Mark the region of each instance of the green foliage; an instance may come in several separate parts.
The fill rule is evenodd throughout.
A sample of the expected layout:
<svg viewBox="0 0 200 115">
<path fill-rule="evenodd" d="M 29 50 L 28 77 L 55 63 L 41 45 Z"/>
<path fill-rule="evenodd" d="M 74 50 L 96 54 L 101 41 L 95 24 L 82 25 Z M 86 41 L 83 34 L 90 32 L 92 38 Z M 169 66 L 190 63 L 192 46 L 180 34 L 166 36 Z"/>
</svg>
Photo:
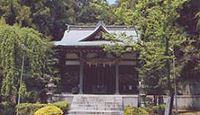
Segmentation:
<svg viewBox="0 0 200 115">
<path fill-rule="evenodd" d="M 42 9 L 44 9 L 44 6 L 47 11 L 48 9 L 48 12 L 44 12 L 43 14 L 33 17 L 33 22 L 35 25 L 37 30 L 38 30 L 52 39 L 58 40 L 58 39 L 62 38 L 64 32 L 66 28 L 66 25 L 64 24 L 74 24 L 76 20 L 76 13 L 75 11 L 76 5 L 74 0 L 53 0 L 49 1 L 49 0 L 35 2 L 34 5 L 28 0 L 26 0 L 26 4 L 33 9 L 38 13 L 42 12 L 36 8 L 34 7 L 40 5 L 41 10 Z M 47 16 L 43 15 L 46 14 Z M 41 3 L 39 4 L 37 3 Z M 42 19 L 41 17 L 42 15 Z"/>
<path fill-rule="evenodd" d="M 97 20 L 103 20 L 108 24 L 113 24 L 114 22 L 114 17 L 115 19 L 114 12 L 110 10 L 112 9 L 105 0 L 41 0 L 43 1 L 37 0 L 9 0 L 5 1 L 1 0 L 0 3 L 0 17 L 2 17 L 5 19 L 7 24 L 12 25 L 17 23 L 18 24 L 23 27 L 31 27 L 37 30 L 47 36 L 51 39 L 58 40 L 62 38 L 63 34 L 66 29 L 66 24 L 85 23 L 95 23 L 99 21 Z"/>
<path fill-rule="evenodd" d="M 97 20 L 99 20 L 103 21 L 107 24 L 114 24 L 116 22 L 115 18 L 116 18 L 115 14 L 114 7 L 108 5 L 107 1 L 103 0 L 97 0 L 99 1 L 95 0 L 97 1 L 94 0 L 94 1 L 90 3 L 92 7 L 97 13 L 98 14 L 97 16 Z"/>
<path fill-rule="evenodd" d="M 198 0 L 186 0 L 188 1 L 183 4 L 183 8 L 182 6 L 178 11 L 180 15 L 176 22 L 183 28 L 185 32 L 187 32 L 190 36 L 191 37 L 198 36 L 200 34 L 199 27 L 199 21 L 200 17 L 199 19 L 200 5 L 200 1 Z"/>
<path fill-rule="evenodd" d="M 33 0 L 32 1 L 28 0 L 10 0 L 4 1 L 0 0 L 0 17 L 4 17 L 6 21 L 7 24 L 12 25 L 17 23 L 18 24 L 23 27 L 31 27 L 39 31 L 50 38 L 55 37 L 53 38 L 59 39 L 61 38 L 65 28 L 65 23 L 69 23 L 71 24 L 75 22 L 76 18 L 75 11 L 76 5 L 74 1 L 75 0 L 51 0 L 53 1 L 45 0 L 41 1 Z"/>
<path fill-rule="evenodd" d="M 1 0 L 0 3 L 0 16 L 4 17 L 7 23 L 11 25 L 16 24 L 14 23 L 18 23 L 21 24 L 25 26 L 30 25 L 32 21 L 30 17 L 31 12 L 29 7 L 26 6 L 22 4 L 20 4 L 20 0 L 11 0 L 13 1 L 5 0 L 7 1 Z"/>
<path fill-rule="evenodd" d="M 180 17 L 177 20 L 178 25 L 183 28 L 185 32 L 189 35 L 185 43 L 181 45 L 183 46 L 179 48 L 177 52 L 178 59 L 177 60 L 179 64 L 176 65 L 181 68 L 181 72 L 180 79 L 183 81 L 181 82 L 193 81 L 193 80 L 195 81 L 199 79 L 200 69 L 199 62 L 198 60 L 200 59 L 199 54 L 200 45 L 199 44 L 199 37 L 200 33 L 199 29 L 200 25 L 200 1 L 198 0 L 188 0 L 179 10 Z"/>
<path fill-rule="evenodd" d="M 24 5 L 25 6 L 29 8 L 30 12 L 30 14 L 31 24 L 29 25 L 28 26 L 33 28 L 37 30 L 46 35 L 49 35 L 50 31 L 49 33 L 48 23 L 48 19 L 50 18 L 50 8 L 46 6 L 46 4 L 47 0 L 39 1 L 37 1 L 35 0 L 31 2 L 27 0 L 21 0 L 19 3 Z M 26 25 L 21 25 L 24 26 Z"/>
<path fill-rule="evenodd" d="M 38 104 L 26 103 L 22 103 L 16 106 L 16 107 L 19 114 L 20 115 L 32 115 L 39 109 L 46 106 L 46 104 Z"/>
<path fill-rule="evenodd" d="M 22 103 L 16 106 L 17 110 L 18 108 L 19 115 L 32 115 L 39 109 L 43 107 L 50 106 L 55 106 L 62 110 L 64 113 L 68 113 L 67 112 L 69 108 L 69 103 L 68 103 L 65 101 L 60 101 L 62 102 L 58 102 L 50 104 L 38 104 L 26 103 Z"/>
<path fill-rule="evenodd" d="M 33 114 L 35 115 L 63 115 L 63 114 L 62 110 L 55 106 L 47 106 L 45 107 L 44 107 L 38 110 Z"/>
<path fill-rule="evenodd" d="M 163 115 L 165 110 L 165 105 L 156 105 L 158 106 L 153 106 L 142 108 L 144 107 L 139 107 L 139 108 L 127 106 L 124 111 L 124 115 Z"/>
<path fill-rule="evenodd" d="M 123 24 L 124 26 L 124 24 L 128 25 L 132 25 L 132 24 L 134 20 L 133 21 L 133 17 L 132 13 L 133 15 L 132 8 L 134 6 L 130 6 L 132 2 L 132 5 L 135 4 L 133 0 L 131 2 L 130 0 L 128 1 L 121 0 L 119 5 L 120 6 L 116 8 L 114 13 L 116 17 L 116 22 L 114 23 L 119 24 Z"/>
<path fill-rule="evenodd" d="M 1 62 L 0 63 L 0 67 L 2 68 L 3 76 L 2 81 L 1 94 L 4 96 L 9 96 L 11 95 L 16 96 L 17 92 L 17 88 L 19 84 L 19 77 L 21 73 L 22 59 L 24 55 L 25 58 L 25 73 L 34 75 L 37 72 L 41 79 L 42 78 L 44 73 L 48 71 L 48 68 L 46 63 L 48 62 L 48 54 L 51 49 L 51 46 L 48 41 L 44 39 L 44 36 L 38 32 L 32 29 L 28 28 L 21 28 L 18 26 L 10 26 L 4 24 L 0 25 L 0 58 Z M 26 90 L 25 88 L 24 91 Z"/>
<path fill-rule="evenodd" d="M 96 8 L 95 6 L 94 8 L 93 1 L 94 0 L 88 0 L 82 3 L 83 2 L 81 2 L 77 10 L 78 11 L 77 14 L 77 18 L 76 16 L 77 20 L 77 23 L 85 23 L 83 24 L 88 23 L 97 23 L 98 21 L 98 14 L 99 16 L 98 11 Z"/>
<path fill-rule="evenodd" d="M 139 31 L 142 42 L 142 43 L 138 44 L 140 45 L 139 49 L 141 53 L 140 54 L 140 59 L 145 61 L 145 63 L 143 67 L 143 71 L 141 73 L 142 75 L 147 76 L 149 76 L 145 78 L 152 77 L 163 78 L 167 76 L 168 76 L 166 70 L 169 69 L 166 65 L 166 60 L 172 59 L 173 57 L 173 53 L 168 49 L 174 49 L 175 46 L 180 46 L 180 44 L 184 42 L 185 38 L 185 35 L 182 30 L 178 28 L 175 24 L 175 20 L 177 19 L 178 15 L 176 11 L 178 7 L 182 5 L 185 1 L 180 1 L 174 0 L 170 1 L 166 0 L 162 1 L 156 0 L 151 1 L 147 0 L 146 1 L 138 2 L 135 7 L 135 11 L 133 13 L 133 24 L 136 25 L 136 26 Z"/>
<path fill-rule="evenodd" d="M 152 92 L 164 91 L 162 87 L 166 88 L 166 87 L 170 88 L 169 83 L 170 81 L 170 63 L 173 58 L 175 58 L 173 55 L 173 51 L 170 51 L 170 49 L 174 50 L 175 47 L 179 47 L 186 39 L 186 34 L 182 30 L 176 23 L 176 20 L 179 16 L 177 9 L 182 6 L 185 0 L 180 1 L 178 0 L 162 0 L 164 1 L 156 0 L 144 0 L 136 2 L 134 7 L 129 6 L 126 1 L 121 1 L 120 7 L 116 8 L 115 13 L 116 11 L 117 20 L 121 21 L 121 22 L 130 26 L 134 25 L 138 33 L 140 38 L 136 41 L 131 40 L 129 36 L 123 37 L 120 35 L 114 35 L 106 37 L 114 42 L 116 47 L 110 46 L 105 47 L 106 50 L 117 52 L 121 52 L 122 53 L 126 51 L 139 51 L 140 53 L 139 60 L 144 63 L 141 64 L 141 68 L 139 70 L 141 79 L 143 79 L 144 83 L 148 89 L 146 88 L 147 92 Z M 169 82 L 165 82 L 168 80 Z M 164 92 L 160 92 L 161 94 Z"/>
<path fill-rule="evenodd" d="M 145 109 L 140 107 L 140 108 L 133 107 L 127 106 L 124 111 L 124 114 L 122 115 L 150 115 Z"/>
<path fill-rule="evenodd" d="M 59 108 L 65 113 L 67 113 L 67 112 L 69 109 L 69 103 L 68 103 L 65 101 L 61 101 L 53 103 L 53 105 Z"/>
<path fill-rule="evenodd" d="M 163 105 L 151 106 L 153 107 L 147 107 L 146 110 L 152 115 L 163 115 L 165 111 L 165 105 L 161 104 Z"/>
<path fill-rule="evenodd" d="M 94 11 L 95 9 L 97 16 L 96 14 L 96 19 L 104 21 L 107 24 L 123 25 L 125 24 L 130 25 L 133 20 L 132 19 L 132 10 L 130 9 L 133 9 L 135 4 L 137 0 L 120 0 L 115 2 L 117 3 L 113 5 L 109 5 L 106 0 L 91 0 L 90 5 L 91 3 L 90 7 L 91 5 Z"/>
</svg>

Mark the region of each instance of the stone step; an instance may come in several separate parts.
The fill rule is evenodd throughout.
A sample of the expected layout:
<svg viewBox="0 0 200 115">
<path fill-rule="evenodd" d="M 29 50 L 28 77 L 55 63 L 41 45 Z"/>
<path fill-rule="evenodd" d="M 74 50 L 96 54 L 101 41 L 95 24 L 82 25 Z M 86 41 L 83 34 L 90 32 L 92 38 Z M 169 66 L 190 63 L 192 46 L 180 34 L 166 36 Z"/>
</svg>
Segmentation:
<svg viewBox="0 0 200 115">
<path fill-rule="evenodd" d="M 87 107 L 85 108 L 80 108 L 83 110 L 104 110 L 102 111 L 107 110 L 120 110 L 122 109 L 114 108 L 99 108 L 91 107 Z M 77 109 L 79 108 L 75 108 L 71 110 Z"/>
<path fill-rule="evenodd" d="M 122 97 L 120 96 L 112 96 L 90 95 L 76 95 L 78 96 L 74 96 L 72 102 L 69 113 L 69 115 L 122 115 L 123 108 L 122 101 Z"/>
<path fill-rule="evenodd" d="M 69 115 L 123 115 L 123 111 L 116 111 L 118 110 L 114 111 L 107 111 L 93 110 L 70 110 L 68 114 Z"/>
</svg>

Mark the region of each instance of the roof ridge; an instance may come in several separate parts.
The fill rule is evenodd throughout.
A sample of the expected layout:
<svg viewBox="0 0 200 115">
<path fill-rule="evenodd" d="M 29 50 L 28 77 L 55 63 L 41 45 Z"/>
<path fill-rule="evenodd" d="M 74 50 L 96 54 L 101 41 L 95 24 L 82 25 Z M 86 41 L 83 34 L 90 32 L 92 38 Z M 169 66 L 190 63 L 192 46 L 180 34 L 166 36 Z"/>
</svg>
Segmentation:
<svg viewBox="0 0 200 115">
<path fill-rule="evenodd" d="M 71 27 L 74 28 L 84 27 L 88 28 L 92 27 L 95 28 L 99 26 L 99 23 L 96 27 L 96 25 L 66 25 Z M 133 26 L 119 25 L 103 25 L 106 27 L 111 27 L 109 28 L 116 27 L 125 27 L 132 28 Z"/>
<path fill-rule="evenodd" d="M 74 26 L 69 26 L 67 30 L 80 30 L 93 29 L 98 28 L 98 26 L 82 26 L 72 25 Z M 115 26 L 117 25 L 111 25 L 107 26 L 101 26 L 109 30 L 110 29 L 128 29 L 126 30 L 131 29 L 135 29 L 135 27 L 131 26 L 119 25 Z"/>
<path fill-rule="evenodd" d="M 76 24 L 78 25 L 73 25 L 65 24 L 67 25 L 67 29 L 69 32 L 72 28 L 73 30 L 76 29 L 74 30 L 79 29 L 79 30 L 82 29 L 88 29 L 86 28 L 91 29 L 97 28 L 101 26 L 105 28 L 109 28 L 107 29 L 112 28 L 121 28 L 119 29 L 123 28 L 127 28 L 125 29 L 132 28 L 136 28 L 134 26 L 120 25 L 106 25 L 103 21 L 99 21 L 97 24 L 87 25 L 88 24 L 84 25 L 82 25 Z"/>
</svg>

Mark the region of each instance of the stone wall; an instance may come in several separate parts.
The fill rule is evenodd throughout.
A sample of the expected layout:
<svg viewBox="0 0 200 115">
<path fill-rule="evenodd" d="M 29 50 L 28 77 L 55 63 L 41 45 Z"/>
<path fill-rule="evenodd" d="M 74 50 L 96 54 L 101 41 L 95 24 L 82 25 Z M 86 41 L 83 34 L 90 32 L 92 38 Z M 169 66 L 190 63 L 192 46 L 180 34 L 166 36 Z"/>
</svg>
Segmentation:
<svg viewBox="0 0 200 115">
<path fill-rule="evenodd" d="M 130 106 L 138 107 L 138 95 L 123 95 L 122 98 L 123 103 L 123 107 Z"/>
<path fill-rule="evenodd" d="M 199 111 L 200 107 L 200 95 L 177 95 L 177 103 L 178 109 L 184 109 L 182 110 L 189 109 L 198 109 Z M 168 96 L 164 95 L 163 97 L 164 101 L 164 103 L 167 103 L 168 99 Z M 151 95 L 146 96 L 149 98 L 152 98 L 153 100 L 153 96 Z M 174 108 L 175 106 L 175 96 L 174 98 Z"/>
<path fill-rule="evenodd" d="M 200 95 L 178 95 L 177 98 L 177 104 L 179 109 L 198 109 L 199 111 L 200 107 Z M 174 103 L 175 105 L 175 100 Z"/>
</svg>

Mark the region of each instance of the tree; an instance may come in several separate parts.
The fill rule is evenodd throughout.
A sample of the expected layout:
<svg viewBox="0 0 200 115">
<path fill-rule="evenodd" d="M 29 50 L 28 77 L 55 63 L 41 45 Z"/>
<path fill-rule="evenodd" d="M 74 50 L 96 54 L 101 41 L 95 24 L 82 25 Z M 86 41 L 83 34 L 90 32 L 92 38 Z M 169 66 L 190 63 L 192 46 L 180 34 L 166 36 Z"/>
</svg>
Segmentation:
<svg viewBox="0 0 200 115">
<path fill-rule="evenodd" d="M 115 4 L 119 7 L 123 5 L 124 3 L 128 9 L 133 9 L 135 6 L 137 0 L 117 0 L 116 3 L 118 4 Z"/>
<path fill-rule="evenodd" d="M 97 11 L 98 13 L 97 18 L 98 20 L 102 20 L 107 24 L 124 25 L 124 24 L 131 25 L 132 23 L 131 24 L 132 18 L 129 16 L 132 16 L 132 11 L 135 5 L 136 1 L 137 0 L 122 0 L 116 1 L 116 3 L 112 5 L 110 5 L 104 0 L 100 0 L 102 1 L 97 1 L 91 2 L 91 5 L 94 6 L 96 12 Z"/>
<path fill-rule="evenodd" d="M 176 21 L 184 30 L 186 32 L 191 36 L 198 36 L 200 34 L 199 32 L 198 25 L 200 24 L 198 20 L 199 20 L 199 13 L 197 12 L 200 12 L 200 1 L 198 0 L 189 0 L 183 4 L 183 7 L 178 10 L 178 12 L 180 15 L 180 16 Z"/>
<path fill-rule="evenodd" d="M 7 24 L 12 25 L 16 23 L 23 27 L 29 27 L 33 28 L 37 30 L 46 36 L 47 36 L 48 39 L 53 40 L 60 40 L 63 36 L 63 34 L 67 27 L 67 24 L 71 25 L 79 23 L 83 23 L 87 24 L 96 23 L 100 20 L 102 20 L 107 24 L 114 24 L 115 22 L 115 17 L 114 10 L 111 10 L 116 6 L 109 6 L 109 4 L 105 1 L 107 0 L 44 0 L 40 1 L 36 0 L 9 0 L 5 1 L 1 0 L 0 3 L 0 16 L 5 18 Z"/>
<path fill-rule="evenodd" d="M 186 33 L 188 33 L 188 37 L 186 41 L 177 51 L 177 60 L 180 64 L 179 65 L 181 69 L 181 78 L 182 82 L 198 81 L 198 76 L 200 72 L 199 59 L 200 59 L 199 54 L 200 47 L 199 46 L 200 41 L 199 37 L 200 33 L 199 31 L 200 19 L 200 1 L 198 0 L 191 0 L 189 1 L 188 1 L 183 4 L 183 7 L 178 10 L 180 15 L 180 16 L 176 21 L 179 25 L 179 26 L 183 28 Z"/>
<path fill-rule="evenodd" d="M 6 97 L 15 96 L 17 95 L 20 80 L 19 77 L 21 73 L 22 60 L 23 56 L 25 60 L 25 71 L 26 75 L 32 75 L 32 77 L 40 77 L 44 79 L 44 73 L 48 71 L 48 67 L 46 67 L 46 64 L 48 60 L 48 53 L 51 49 L 51 46 L 47 40 L 45 40 L 44 36 L 38 32 L 32 29 L 28 28 L 22 28 L 18 26 L 9 26 L 5 24 L 1 23 L 0 24 L 0 60 L 1 60 L 0 64 L 0 68 L 2 68 L 3 75 L 2 80 L 1 94 Z M 21 91 L 23 89 L 20 89 L 20 93 Z M 6 101 L 10 101 L 10 97 L 9 100 Z M 24 80 L 23 83 L 24 85 Z"/>
<path fill-rule="evenodd" d="M 76 12 L 75 12 L 77 5 L 76 7 L 76 2 L 73 0 L 52 0 L 47 2 L 47 6 L 49 7 L 50 11 L 50 17 L 48 19 L 48 23 L 47 23 L 49 30 L 50 33 L 48 34 L 51 35 L 53 38 L 53 40 L 59 40 L 63 37 L 64 33 L 65 29 L 66 31 L 67 24 L 72 25 L 70 24 L 75 24 L 76 20 Z"/>
<path fill-rule="evenodd" d="M 162 0 L 164 1 L 156 0 L 145 0 L 141 1 L 137 1 L 135 6 L 132 8 L 126 5 L 126 1 L 122 1 L 121 5 L 116 10 L 117 16 L 117 20 L 121 21 L 129 26 L 134 25 L 140 36 L 140 40 L 132 42 L 130 37 L 115 36 L 110 36 L 107 38 L 115 39 L 114 41 L 117 47 L 112 47 L 108 50 L 113 50 L 118 52 L 118 50 L 123 52 L 125 51 L 136 50 L 140 52 L 140 56 L 139 59 L 143 62 L 143 66 L 139 69 L 140 75 L 149 89 L 146 89 L 147 91 L 155 94 L 159 94 L 158 90 L 163 91 L 163 87 L 164 89 L 168 88 L 169 93 L 173 93 L 172 92 L 171 78 L 170 63 L 173 57 L 174 59 L 173 53 L 170 49 L 174 50 L 175 47 L 178 47 L 185 41 L 186 35 L 177 24 L 176 20 L 179 16 L 177 10 L 185 1 L 174 0 L 168 1 L 170 0 Z M 122 41 L 125 45 L 122 46 L 117 42 Z M 147 82 L 150 80 L 156 82 Z M 126 46 L 131 46 L 131 48 Z"/>
<path fill-rule="evenodd" d="M 112 6 L 109 6 L 108 2 L 105 0 L 88 0 L 83 2 L 77 3 L 79 4 L 76 10 L 77 10 L 77 18 L 76 16 L 77 21 L 75 22 L 80 23 L 88 24 L 95 23 L 96 23 L 100 20 L 103 21 L 107 24 L 114 24 L 114 20 L 115 18 L 114 13 L 112 9 Z"/>
<path fill-rule="evenodd" d="M 7 1 L 1 0 L 0 3 L 0 16 L 5 18 L 6 22 L 10 25 L 12 25 L 16 23 L 18 23 L 24 26 L 30 26 L 32 21 L 31 16 L 30 18 L 31 13 L 30 8 L 22 4 L 20 4 L 20 0 L 5 0 Z"/>
<path fill-rule="evenodd" d="M 49 19 L 51 15 L 50 14 L 50 8 L 46 5 L 48 1 L 48 0 L 39 1 L 37 0 L 20 0 L 20 2 L 19 3 L 29 8 L 30 10 L 30 17 L 32 21 L 32 24 L 28 26 L 31 27 L 39 31 L 45 35 L 47 35 L 47 37 L 50 33 L 48 26 L 48 19 Z"/>
<path fill-rule="evenodd" d="M 81 1 L 77 3 L 79 4 L 76 10 L 77 10 L 77 15 L 76 20 L 77 18 L 77 23 L 85 23 L 83 24 L 88 23 L 97 23 L 98 21 L 98 14 L 99 16 L 98 11 L 93 5 L 92 6 L 93 0 L 90 0 L 82 2 Z"/>
<path fill-rule="evenodd" d="M 45 35 L 50 39 L 59 40 L 63 35 L 65 28 L 66 28 L 65 24 L 74 24 L 76 20 L 76 14 L 75 12 L 76 4 L 74 0 L 44 0 L 40 1 L 36 0 L 9 0 L 5 1 L 1 0 L 0 3 L 0 16 L 5 18 L 7 24 L 12 25 L 16 23 L 17 23 L 23 27 L 31 27 L 37 30 Z"/>
</svg>

